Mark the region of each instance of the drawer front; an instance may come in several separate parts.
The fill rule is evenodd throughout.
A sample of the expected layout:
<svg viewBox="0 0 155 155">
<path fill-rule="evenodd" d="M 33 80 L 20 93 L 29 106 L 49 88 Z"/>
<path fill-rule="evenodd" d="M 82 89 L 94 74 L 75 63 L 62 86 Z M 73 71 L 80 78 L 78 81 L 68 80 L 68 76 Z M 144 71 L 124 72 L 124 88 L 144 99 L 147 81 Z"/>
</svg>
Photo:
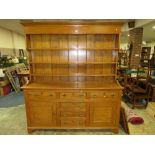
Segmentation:
<svg viewBox="0 0 155 155">
<path fill-rule="evenodd" d="M 86 93 L 84 92 L 75 92 L 74 95 L 74 97 L 77 97 L 78 99 L 82 98 L 86 98 Z"/>
<path fill-rule="evenodd" d="M 48 107 L 52 105 L 52 103 L 45 100 L 44 101 L 40 100 L 36 101 L 28 101 L 29 108 L 30 107 Z"/>
<path fill-rule="evenodd" d="M 42 102 L 49 102 L 50 99 L 56 99 L 56 93 L 55 92 L 47 91 L 30 91 L 32 92 L 27 92 L 27 96 L 29 100 L 29 101 Z"/>
<path fill-rule="evenodd" d="M 81 110 L 86 108 L 86 104 L 83 102 L 64 102 L 60 103 L 61 110 L 62 109 L 70 109 L 75 110 L 73 109 Z"/>
<path fill-rule="evenodd" d="M 89 93 L 90 97 L 91 98 L 95 98 L 93 99 L 98 98 L 115 98 L 119 96 L 117 95 L 119 95 L 117 91 L 94 91 Z"/>
<path fill-rule="evenodd" d="M 71 99 L 73 97 L 73 93 L 71 92 L 63 92 L 65 93 L 60 93 L 60 99 Z"/>
<path fill-rule="evenodd" d="M 104 92 L 100 92 L 94 91 L 96 92 L 90 92 L 90 98 L 102 98 L 104 96 L 103 93 Z"/>
<path fill-rule="evenodd" d="M 47 97 L 56 98 L 56 93 L 51 91 L 31 91 L 27 93 L 29 95 L 27 96 L 35 97 L 42 96 L 45 97 L 43 96 Z"/>
<path fill-rule="evenodd" d="M 85 112 L 75 111 L 61 111 L 60 114 L 61 117 L 86 117 L 86 113 Z"/>
<path fill-rule="evenodd" d="M 105 97 L 110 98 L 117 98 L 119 95 L 118 91 L 105 91 L 104 94 Z"/>
<path fill-rule="evenodd" d="M 61 117 L 60 122 L 61 127 L 82 127 L 86 126 L 86 122 L 85 119 L 79 118 L 62 118 Z"/>
<path fill-rule="evenodd" d="M 86 98 L 86 93 L 84 92 L 62 92 L 64 93 L 60 93 L 60 99 L 71 99 L 76 98 L 80 99 L 80 98 L 84 99 L 82 98 Z"/>
</svg>

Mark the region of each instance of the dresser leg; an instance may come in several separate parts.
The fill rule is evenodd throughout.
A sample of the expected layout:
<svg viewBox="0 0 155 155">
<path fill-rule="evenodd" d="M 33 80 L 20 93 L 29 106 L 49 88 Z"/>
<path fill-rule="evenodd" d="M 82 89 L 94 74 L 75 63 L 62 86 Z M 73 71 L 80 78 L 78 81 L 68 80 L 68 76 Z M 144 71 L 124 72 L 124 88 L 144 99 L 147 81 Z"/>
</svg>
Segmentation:
<svg viewBox="0 0 155 155">
<path fill-rule="evenodd" d="M 28 134 L 31 134 L 33 130 L 28 128 L 27 127 Z"/>
<path fill-rule="evenodd" d="M 116 134 L 120 133 L 119 132 L 119 129 L 112 129 L 111 131 Z"/>
</svg>

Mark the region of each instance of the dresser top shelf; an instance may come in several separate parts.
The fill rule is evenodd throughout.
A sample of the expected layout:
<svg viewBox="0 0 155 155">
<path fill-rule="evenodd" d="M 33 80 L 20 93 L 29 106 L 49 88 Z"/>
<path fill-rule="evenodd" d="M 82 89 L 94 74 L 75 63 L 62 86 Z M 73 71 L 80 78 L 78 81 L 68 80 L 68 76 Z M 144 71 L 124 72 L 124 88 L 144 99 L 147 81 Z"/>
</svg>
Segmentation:
<svg viewBox="0 0 155 155">
<path fill-rule="evenodd" d="M 58 82 L 54 81 L 54 82 L 47 83 L 39 82 L 34 82 L 30 83 L 27 85 L 23 86 L 24 89 L 56 89 L 54 90 L 59 89 L 119 89 L 119 90 L 123 88 L 116 82 L 118 81 L 114 82 L 108 83 L 107 84 L 102 82 Z"/>
</svg>

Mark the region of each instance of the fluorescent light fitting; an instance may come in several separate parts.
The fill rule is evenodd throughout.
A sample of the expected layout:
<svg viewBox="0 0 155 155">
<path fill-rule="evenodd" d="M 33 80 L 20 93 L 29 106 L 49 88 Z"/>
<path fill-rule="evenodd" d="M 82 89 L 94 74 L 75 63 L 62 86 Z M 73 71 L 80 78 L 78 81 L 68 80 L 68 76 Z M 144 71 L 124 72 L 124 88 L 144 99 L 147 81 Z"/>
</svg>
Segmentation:
<svg viewBox="0 0 155 155">
<path fill-rule="evenodd" d="M 155 29 L 155 26 L 152 26 L 153 29 Z"/>
</svg>

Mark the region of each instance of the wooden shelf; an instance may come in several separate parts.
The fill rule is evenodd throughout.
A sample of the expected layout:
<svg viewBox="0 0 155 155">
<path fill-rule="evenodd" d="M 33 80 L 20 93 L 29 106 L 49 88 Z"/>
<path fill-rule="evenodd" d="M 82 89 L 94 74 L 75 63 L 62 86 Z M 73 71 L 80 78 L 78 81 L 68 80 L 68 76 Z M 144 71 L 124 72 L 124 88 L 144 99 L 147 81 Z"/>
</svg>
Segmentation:
<svg viewBox="0 0 155 155">
<path fill-rule="evenodd" d="M 80 65 L 98 65 L 111 64 L 117 64 L 117 62 L 59 62 L 61 63 L 57 62 L 30 62 L 30 64 L 51 64 L 55 65 L 53 64 L 60 65 L 73 65 L 71 64 Z"/>
<path fill-rule="evenodd" d="M 115 50 L 119 51 L 119 48 L 101 48 L 103 49 L 95 48 L 27 48 L 27 51 L 58 51 L 73 50 L 90 50 L 103 51 L 101 50 L 108 51 Z"/>
<path fill-rule="evenodd" d="M 32 74 L 30 75 L 34 76 L 47 77 L 45 76 L 50 77 L 68 77 L 66 76 L 71 77 L 77 76 L 78 78 L 78 76 L 81 77 L 103 77 L 106 76 L 104 77 L 116 76 L 116 74 L 84 74 L 80 73 L 70 74 L 63 74 L 65 75 L 60 74 L 56 75 L 57 74 L 52 75 L 54 74 L 48 74 L 44 73 L 44 75 L 40 73 L 41 74 Z"/>
</svg>

